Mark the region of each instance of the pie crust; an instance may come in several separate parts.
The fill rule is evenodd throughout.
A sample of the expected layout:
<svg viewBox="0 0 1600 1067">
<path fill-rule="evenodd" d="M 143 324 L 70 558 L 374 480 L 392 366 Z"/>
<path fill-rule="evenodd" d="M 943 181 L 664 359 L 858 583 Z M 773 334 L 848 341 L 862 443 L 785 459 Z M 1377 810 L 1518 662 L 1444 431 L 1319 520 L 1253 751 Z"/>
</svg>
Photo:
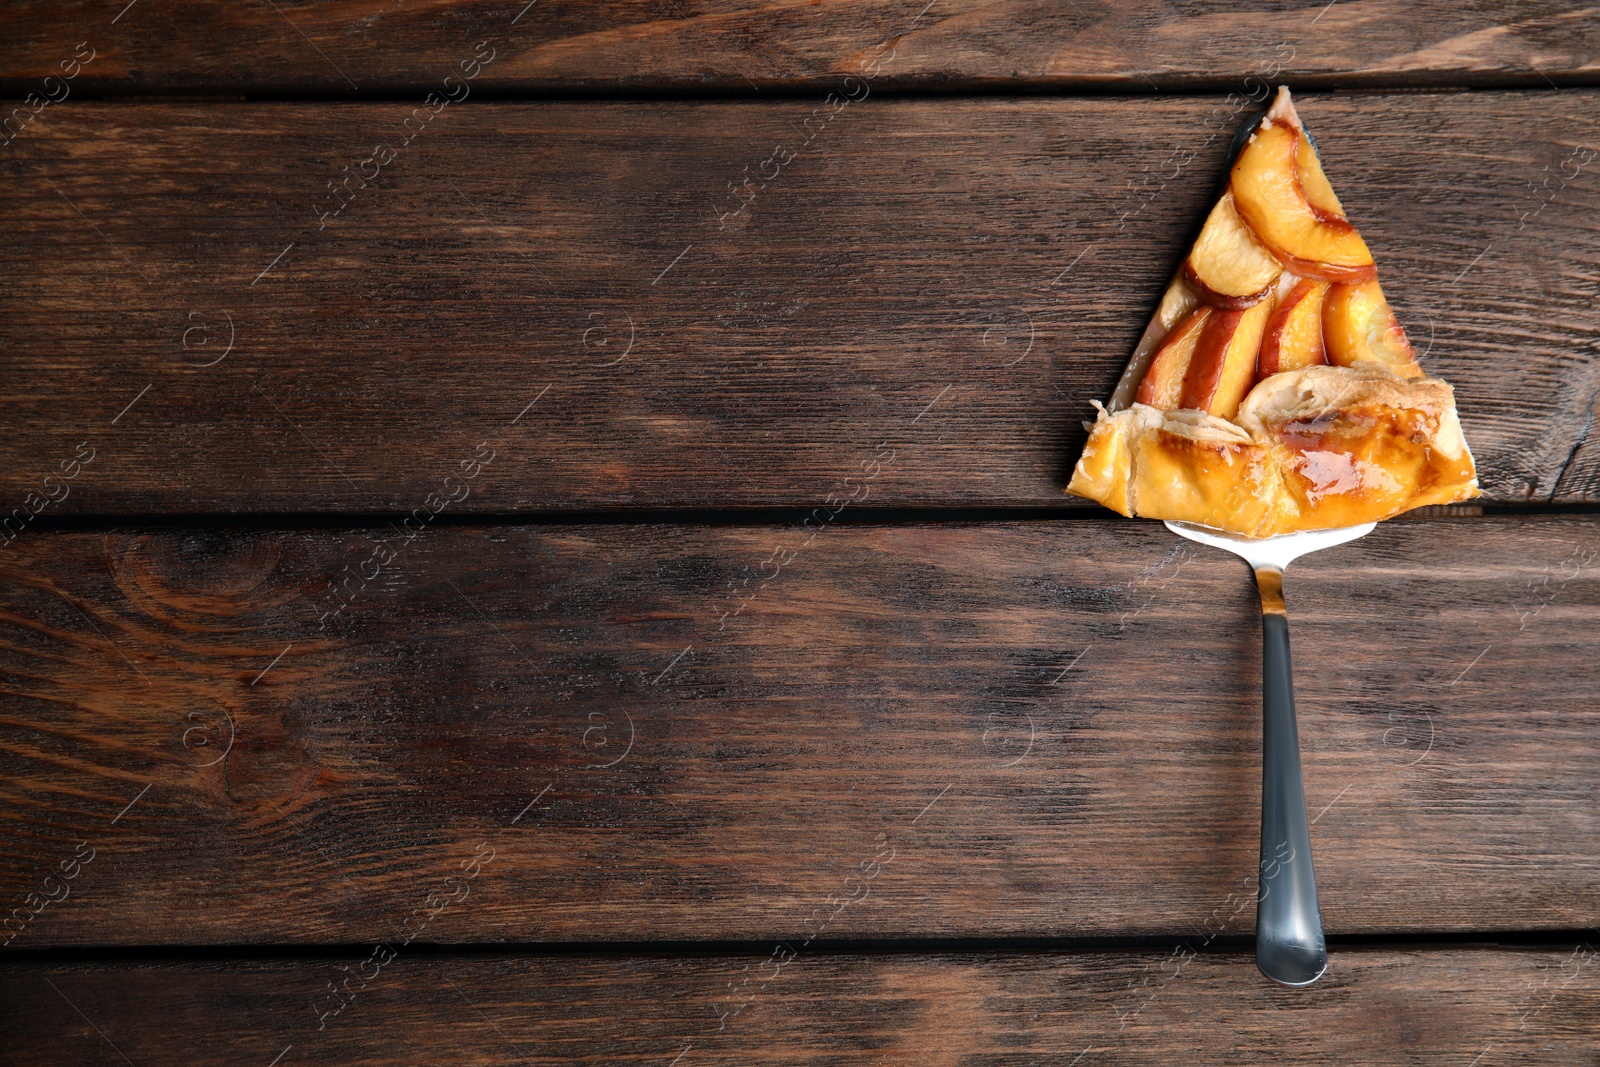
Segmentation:
<svg viewBox="0 0 1600 1067">
<path fill-rule="evenodd" d="M 1371 255 L 1335 197 L 1286 89 L 1282 89 L 1239 153 L 1226 189 L 1155 313 L 1108 405 L 1094 404 L 1099 413 L 1067 489 L 1126 515 L 1196 522 L 1250 538 L 1379 521 L 1420 506 L 1452 503 L 1479 495 L 1473 459 L 1463 436 L 1450 385 L 1423 373 L 1377 282 Z"/>
</svg>

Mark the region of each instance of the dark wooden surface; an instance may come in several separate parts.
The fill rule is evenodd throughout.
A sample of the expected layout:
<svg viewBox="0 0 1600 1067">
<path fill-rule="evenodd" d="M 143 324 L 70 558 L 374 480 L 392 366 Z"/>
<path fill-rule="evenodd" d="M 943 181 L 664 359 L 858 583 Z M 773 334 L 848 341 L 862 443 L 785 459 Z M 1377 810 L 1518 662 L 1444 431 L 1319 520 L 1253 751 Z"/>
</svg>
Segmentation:
<svg viewBox="0 0 1600 1067">
<path fill-rule="evenodd" d="M 410 511 L 481 441 L 500 451 L 455 511 L 818 504 L 887 441 L 897 459 L 870 489 L 874 504 L 1057 505 L 1093 399 L 1107 396 L 1162 287 L 1210 202 L 1240 110 L 1201 96 L 1153 99 L 865 100 L 842 109 L 801 149 L 815 101 L 447 106 L 337 217 L 327 183 L 397 139 L 410 104 L 89 105 L 48 114 L 10 147 L 9 220 L 0 250 L 7 287 L 0 386 L 12 400 L 0 437 L 0 494 L 17 504 L 86 440 L 97 456 L 51 513 Z M 1300 109 L 1321 143 L 1332 179 L 1375 250 L 1387 289 L 1427 366 L 1453 382 L 1490 501 L 1593 500 L 1600 474 L 1584 445 L 1595 405 L 1600 217 L 1594 90 L 1304 97 Z M 727 185 L 771 159 L 775 143 L 798 154 L 738 217 Z"/>
<path fill-rule="evenodd" d="M 413 957 L 403 952 L 380 969 L 366 946 L 329 959 L 219 963 L 0 966 L 0 1014 L 15 1065 L 236 1063 L 296 1067 L 301 1064 L 751 1064 L 1089 1064 L 1166 1065 L 1193 1060 L 1220 1065 L 1443 1063 L 1593 1065 L 1600 1000 L 1594 981 L 1595 950 L 1586 944 L 1528 950 L 1456 947 L 1334 951 L 1330 973 L 1309 990 L 1285 989 L 1259 979 L 1248 955 L 1175 949 L 1076 954 L 819 956 L 766 945 L 749 956 L 649 958 Z M 328 984 L 347 979 L 354 998 L 335 1016 Z"/>
<path fill-rule="evenodd" d="M 1246 568 L 1143 522 L 828 527 L 824 528 L 447 527 L 404 544 L 391 532 L 40 534 L 16 541 L 3 565 L 7 714 L 0 740 L 4 898 L 21 901 L 81 839 L 99 852 L 71 897 L 36 917 L 15 945 L 375 941 L 486 842 L 499 856 L 470 899 L 427 928 L 425 941 L 1161 934 L 1200 930 L 1220 900 L 1252 895 L 1259 802 L 1257 606 Z M 1358 544 L 1297 563 L 1289 578 L 1306 778 L 1326 924 L 1335 933 L 1577 929 L 1597 924 L 1595 767 L 1600 531 L 1585 519 L 1391 522 Z M 328 578 L 371 571 L 374 536 L 399 555 L 334 615 Z M 867 886 L 860 868 L 892 853 Z"/>
<path fill-rule="evenodd" d="M 676 0 L 645 3 L 502 0 L 398 5 L 367 0 L 234 4 L 216 0 L 178 5 L 153 0 L 51 3 L 33 0 L 8 5 L 0 18 L 0 37 L 8 41 L 0 85 L 20 96 L 85 39 L 98 51 L 81 78 L 83 92 L 315 92 L 343 95 L 402 92 L 439 82 L 478 39 L 495 40 L 504 54 L 487 78 L 491 87 L 524 91 L 757 91 L 799 86 L 875 68 L 885 85 L 946 89 L 997 86 L 1113 87 L 1141 91 L 1198 85 L 1238 86 L 1249 75 L 1280 75 L 1302 85 L 1523 84 L 1543 88 L 1555 82 L 1592 81 L 1600 67 L 1597 8 L 1588 3 L 1365 0 L 1292 4 L 1255 0 L 1221 6 L 1136 0 L 1057 4 L 1044 0 L 792 0 L 782 3 Z"/>
<path fill-rule="evenodd" d="M 1597 1057 L 1596 667 L 1600 219 L 1600 8 L 1530 2 L 1092 3 L 479 3 L 28 3 L 0 9 L 6 223 L 0 230 L 0 797 L 0 1058 L 9 1063 L 845 1063 L 1595 1064 Z M 1230 136 L 1268 80 L 1288 82 L 1426 366 L 1453 381 L 1494 514 L 1404 519 L 1290 571 L 1306 786 L 1333 967 L 1311 990 L 1277 989 L 1250 966 L 1260 746 L 1256 605 L 1242 564 L 1060 496 L 1092 399 L 1104 397 L 1212 198 Z M 976 522 L 988 507 L 1045 505 L 1069 521 Z M 358 996 L 331 1016 L 330 982 Z"/>
</svg>

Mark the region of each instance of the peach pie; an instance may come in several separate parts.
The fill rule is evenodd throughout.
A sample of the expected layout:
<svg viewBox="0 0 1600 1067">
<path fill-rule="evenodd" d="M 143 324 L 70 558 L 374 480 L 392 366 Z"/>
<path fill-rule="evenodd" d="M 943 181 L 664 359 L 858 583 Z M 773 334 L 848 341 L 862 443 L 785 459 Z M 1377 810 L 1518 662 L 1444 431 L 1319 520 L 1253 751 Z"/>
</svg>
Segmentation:
<svg viewBox="0 0 1600 1067">
<path fill-rule="evenodd" d="M 1381 290 L 1371 252 L 1344 212 L 1285 88 L 1234 159 L 1228 183 L 1135 350 L 1109 404 L 1101 407 L 1067 490 L 1127 515 L 1190 521 L 1251 538 L 1351 525 L 1478 496 L 1476 474 L 1448 383 L 1425 375 Z"/>
</svg>

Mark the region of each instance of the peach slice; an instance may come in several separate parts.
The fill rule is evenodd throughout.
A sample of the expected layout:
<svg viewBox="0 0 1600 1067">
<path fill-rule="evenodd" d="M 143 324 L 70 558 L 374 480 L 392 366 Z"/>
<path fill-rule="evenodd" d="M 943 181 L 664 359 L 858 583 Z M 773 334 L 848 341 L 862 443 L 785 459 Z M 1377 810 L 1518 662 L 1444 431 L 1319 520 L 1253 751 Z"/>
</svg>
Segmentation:
<svg viewBox="0 0 1600 1067">
<path fill-rule="evenodd" d="M 1238 212 L 1260 240 L 1297 275 L 1341 282 L 1362 282 L 1376 275 L 1370 251 L 1349 220 L 1313 206 L 1303 186 L 1299 164 L 1301 137 L 1299 131 L 1287 125 L 1263 123 L 1242 151 L 1231 172 L 1230 186 Z"/>
<path fill-rule="evenodd" d="M 1186 372 L 1178 407 L 1203 410 L 1225 419 L 1232 419 L 1244 397 L 1255 381 L 1256 359 L 1268 319 L 1275 307 L 1272 301 L 1264 301 L 1242 311 L 1215 311 L 1206 320 Z"/>
<path fill-rule="evenodd" d="M 1193 310 L 1174 327 L 1155 354 L 1135 396 L 1136 402 L 1165 410 L 1175 408 L 1183 391 L 1185 378 L 1201 335 L 1214 309 L 1201 305 Z"/>
<path fill-rule="evenodd" d="M 1214 207 L 1192 249 L 1185 266 L 1186 276 L 1205 302 L 1224 309 L 1239 310 L 1252 306 L 1265 298 L 1282 271 L 1282 265 L 1256 238 L 1237 212 L 1231 192 L 1226 192 Z"/>
<path fill-rule="evenodd" d="M 1309 137 L 1301 130 L 1297 155 L 1297 167 L 1303 193 L 1315 212 L 1324 217 L 1345 218 L 1345 212 L 1322 168 L 1318 154 Z"/>
<path fill-rule="evenodd" d="M 1130 407 L 1136 400 L 1136 393 L 1156 352 L 1172 331 L 1200 302 L 1200 297 L 1193 285 L 1185 278 L 1180 268 L 1172 280 L 1155 313 L 1141 337 L 1108 403 L 1108 407 L 1114 411 Z"/>
<path fill-rule="evenodd" d="M 1276 307 L 1267 324 L 1256 368 L 1257 379 L 1261 379 L 1282 371 L 1295 370 L 1328 362 L 1323 339 L 1322 315 L 1324 299 L 1331 283 L 1313 279 L 1300 279 Z"/>
<path fill-rule="evenodd" d="M 1405 334 L 1387 303 L 1377 279 L 1357 284 L 1333 284 L 1323 301 L 1322 326 L 1329 363 L 1336 366 L 1351 366 L 1361 361 L 1374 360 L 1386 365 L 1401 377 L 1417 377 L 1423 374 Z"/>
</svg>

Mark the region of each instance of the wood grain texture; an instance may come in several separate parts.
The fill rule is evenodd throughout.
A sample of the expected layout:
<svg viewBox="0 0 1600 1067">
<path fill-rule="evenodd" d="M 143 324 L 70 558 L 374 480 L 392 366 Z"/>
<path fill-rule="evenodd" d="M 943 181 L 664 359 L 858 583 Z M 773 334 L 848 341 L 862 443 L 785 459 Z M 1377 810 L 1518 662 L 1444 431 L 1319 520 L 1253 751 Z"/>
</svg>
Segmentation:
<svg viewBox="0 0 1600 1067">
<path fill-rule="evenodd" d="M 296 1067 L 303 1064 L 714 1064 L 1060 1064 L 1165 1065 L 1192 1060 L 1218 1065 L 1444 1063 L 1590 1065 L 1600 1051 L 1596 950 L 1586 945 L 1545 949 L 1334 950 L 1328 974 L 1312 989 L 1282 989 L 1261 978 L 1244 953 L 1145 952 L 1040 955 L 712 957 L 586 959 L 398 957 L 377 970 L 364 947 L 338 959 L 205 964 L 0 965 L 7 996 L 0 1001 L 9 1062 L 15 1065 L 236 1063 Z M 335 1016 L 327 986 L 347 978 L 354 998 Z"/>
<path fill-rule="evenodd" d="M 499 451 L 458 512 L 819 503 L 886 443 L 899 457 L 871 489 L 874 504 L 1058 504 L 1093 400 L 1107 396 L 1159 293 L 1210 203 L 1239 111 L 1207 98 L 893 101 L 870 98 L 813 119 L 814 102 L 446 106 L 402 149 L 406 105 L 91 105 L 53 109 L 11 147 L 10 216 L 0 247 L 7 282 L 0 387 L 12 402 L 0 434 L 0 512 L 410 511 L 482 441 Z M 1388 293 L 1430 368 L 1453 381 L 1490 500 L 1594 499 L 1596 479 L 1562 473 L 1585 434 L 1597 390 L 1600 182 L 1591 117 L 1600 93 L 1305 97 L 1334 182 L 1377 254 Z M 778 167 L 774 144 L 794 156 L 739 214 L 728 184 Z M 83 443 L 97 456 L 70 486 L 40 487 Z M 364 189 L 355 177 L 336 200 L 328 182 L 378 167 L 374 145 L 398 153 Z"/>
<path fill-rule="evenodd" d="M 1246 73 L 1279 70 L 1302 85 L 1529 84 L 1592 78 L 1600 67 L 1599 8 L 1537 0 L 1467 4 L 1373 0 L 1288 6 L 1263 0 L 1216 6 L 1136 0 L 1057 4 L 1042 0 L 799 0 L 758 4 L 743 0 L 645 3 L 505 0 L 395 5 L 368 0 L 237 5 L 214 1 L 176 5 L 30 2 L 8 4 L 0 18 L 0 36 L 11 42 L 0 70 L 0 87 L 19 94 L 31 89 L 83 40 L 97 52 L 82 76 L 84 91 L 393 93 L 431 89 L 479 39 L 496 40 L 506 56 L 488 75 L 495 88 L 523 91 L 680 89 L 748 92 L 797 86 L 853 73 L 883 55 L 879 78 L 885 85 L 940 88 L 990 86 L 1113 86 L 1136 90 L 1239 83 Z"/>
<path fill-rule="evenodd" d="M 104 944 L 349 943 L 407 935 L 425 941 L 1249 933 L 1258 829 L 1259 636 L 1255 595 L 1242 564 L 1136 522 L 796 528 L 564 527 L 431 528 L 406 545 L 390 532 L 39 534 L 16 541 L 5 560 L 1 670 L 8 709 L 0 733 L 0 898 L 39 913 L 10 935 L 14 948 Z M 1594 794 L 1600 530 L 1586 521 L 1390 523 L 1359 543 L 1296 563 L 1288 582 L 1308 798 L 1325 920 L 1331 933 L 1588 928 L 1600 918 Z M 60 876 L 81 840 L 96 852 L 57 906 Z M 330 616 L 329 579 L 347 579 L 348 606 Z"/>
</svg>

